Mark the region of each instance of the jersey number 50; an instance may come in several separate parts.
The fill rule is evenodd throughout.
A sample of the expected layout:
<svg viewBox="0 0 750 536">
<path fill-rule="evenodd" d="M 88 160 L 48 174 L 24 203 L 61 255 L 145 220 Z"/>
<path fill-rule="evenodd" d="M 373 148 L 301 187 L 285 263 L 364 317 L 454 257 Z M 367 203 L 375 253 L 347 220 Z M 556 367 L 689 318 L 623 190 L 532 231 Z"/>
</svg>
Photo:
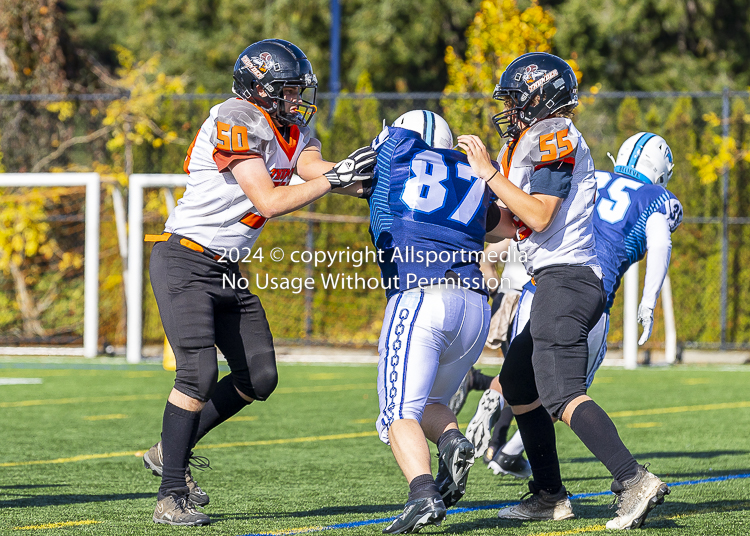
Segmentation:
<svg viewBox="0 0 750 536">
<path fill-rule="evenodd" d="M 448 190 L 444 184 L 450 179 L 450 172 L 442 155 L 429 151 L 424 151 L 415 155 L 410 164 L 411 178 L 405 182 L 401 199 L 412 211 L 428 214 L 438 211 L 445 206 Z M 465 225 L 469 224 L 481 205 L 485 189 L 484 181 L 472 176 L 470 166 L 457 161 L 455 172 L 455 176 L 471 183 L 470 187 L 448 219 Z M 447 186 L 452 187 L 448 182 Z"/>
<path fill-rule="evenodd" d="M 646 184 L 629 178 L 620 177 L 613 181 L 605 190 L 609 198 L 604 198 L 598 201 L 596 205 L 596 209 L 600 219 L 611 224 L 614 224 L 622 221 L 631 203 L 631 198 L 628 190 L 636 191 Z"/>
</svg>

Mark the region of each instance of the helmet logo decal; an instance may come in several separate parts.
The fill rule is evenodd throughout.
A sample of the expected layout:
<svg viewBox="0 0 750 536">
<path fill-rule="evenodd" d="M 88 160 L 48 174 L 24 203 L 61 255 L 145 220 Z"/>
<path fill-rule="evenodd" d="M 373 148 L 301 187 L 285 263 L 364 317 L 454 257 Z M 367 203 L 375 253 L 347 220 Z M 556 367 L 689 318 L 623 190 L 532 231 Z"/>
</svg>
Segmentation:
<svg viewBox="0 0 750 536">
<path fill-rule="evenodd" d="M 279 67 L 274 60 L 272 55 L 267 52 L 262 52 L 259 56 L 251 58 L 252 62 L 263 75 L 268 71 L 274 69 L 279 71 Z"/>
<path fill-rule="evenodd" d="M 260 80 L 265 76 L 265 72 L 261 72 L 251 60 L 245 55 L 241 56 L 241 60 L 244 65 L 254 76 Z"/>
<path fill-rule="evenodd" d="M 529 77 L 525 79 L 529 92 L 533 92 L 535 91 L 554 78 L 558 76 L 558 72 L 556 68 L 549 72 L 536 70 L 536 65 L 532 65 L 535 69 L 529 73 Z"/>
</svg>

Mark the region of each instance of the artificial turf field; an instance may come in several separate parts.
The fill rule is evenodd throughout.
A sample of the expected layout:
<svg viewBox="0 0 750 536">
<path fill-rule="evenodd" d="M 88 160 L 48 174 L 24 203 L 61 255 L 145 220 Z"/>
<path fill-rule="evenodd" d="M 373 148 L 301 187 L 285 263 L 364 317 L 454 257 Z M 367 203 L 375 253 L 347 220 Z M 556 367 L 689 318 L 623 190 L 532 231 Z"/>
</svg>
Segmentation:
<svg viewBox="0 0 750 536">
<path fill-rule="evenodd" d="M 203 438 L 195 453 L 210 457 L 212 469 L 195 473 L 196 480 L 211 496 L 209 527 L 169 527 L 151 522 L 159 480 L 144 469 L 140 454 L 158 440 L 165 400 L 174 376 L 157 365 L 113 365 L 111 360 L 0 361 L 0 534 L 70 534 L 139 535 L 189 533 L 222 535 L 326 533 L 339 535 L 380 534 L 387 520 L 400 513 L 408 488 L 388 448 L 378 440 L 373 429 L 377 410 L 376 366 L 340 366 L 279 365 L 280 386 L 268 402 L 253 404 Z M 651 470 L 673 486 L 666 502 L 651 513 L 642 530 L 653 535 L 750 535 L 750 367 L 678 367 L 673 368 L 601 369 L 589 394 L 610 413 L 624 440 L 641 463 L 649 462 Z M 563 478 L 571 494 L 577 519 L 553 523 L 504 521 L 496 518 L 497 505 L 517 501 L 527 489 L 525 481 L 496 477 L 478 459 L 470 475 L 466 496 L 439 527 L 426 527 L 421 534 L 491 534 L 555 536 L 604 533 L 604 523 L 612 517 L 609 475 L 568 428 L 556 425 Z M 473 392 L 459 418 L 463 429 L 470 420 L 481 393 Z M 40 379 L 41 383 L 8 385 L 8 378 Z M 484 373 L 496 373 L 498 368 L 486 367 Z"/>
</svg>

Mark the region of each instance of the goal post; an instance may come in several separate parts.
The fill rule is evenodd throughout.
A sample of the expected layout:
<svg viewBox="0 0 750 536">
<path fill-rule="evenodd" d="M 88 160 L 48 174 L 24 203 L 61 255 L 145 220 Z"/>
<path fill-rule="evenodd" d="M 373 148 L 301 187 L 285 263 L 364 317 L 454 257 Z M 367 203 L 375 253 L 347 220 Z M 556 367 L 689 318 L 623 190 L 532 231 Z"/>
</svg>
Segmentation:
<svg viewBox="0 0 750 536">
<path fill-rule="evenodd" d="M 144 188 L 170 188 L 186 186 L 188 177 L 186 174 L 134 174 L 129 176 L 128 215 L 128 266 L 126 303 L 127 301 L 127 326 L 126 359 L 128 363 L 139 363 L 142 358 L 142 350 L 143 308 L 142 304 L 143 288 L 143 262 L 144 240 L 143 223 L 144 201 Z"/>
<path fill-rule="evenodd" d="M 85 186 L 85 239 L 84 250 L 84 331 L 82 348 L 38 347 L 7 347 L 0 349 L 3 355 L 81 355 L 91 358 L 96 357 L 98 348 L 99 260 L 100 194 L 100 176 L 96 173 L 0 173 L 0 187 L 22 187 L 26 188 L 43 187 L 62 187 Z"/>
</svg>

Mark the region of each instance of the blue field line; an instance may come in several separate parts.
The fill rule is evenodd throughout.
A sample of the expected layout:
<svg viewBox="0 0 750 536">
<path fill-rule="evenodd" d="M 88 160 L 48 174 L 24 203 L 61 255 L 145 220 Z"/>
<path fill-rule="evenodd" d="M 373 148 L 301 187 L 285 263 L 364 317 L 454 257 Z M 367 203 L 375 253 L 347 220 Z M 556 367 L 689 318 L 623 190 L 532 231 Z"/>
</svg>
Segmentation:
<svg viewBox="0 0 750 536">
<path fill-rule="evenodd" d="M 260 533 L 249 533 L 241 536 L 270 536 L 293 535 L 339 529 L 353 528 L 375 524 L 390 522 L 397 517 L 393 517 L 373 519 L 354 522 L 334 524 L 333 525 L 282 530 L 272 532 Z M 745 474 L 729 475 L 704 479 L 675 482 L 666 483 L 671 487 L 701 484 L 726 481 L 731 480 L 750 478 L 750 473 Z M 508 506 L 519 504 L 518 501 L 473 507 L 459 508 L 454 508 L 448 511 L 448 515 L 477 511 L 493 509 L 497 509 Z M 608 495 L 612 495 L 612 491 L 605 491 L 603 492 L 587 493 L 574 495 L 569 498 L 575 500 Z"/>
</svg>

